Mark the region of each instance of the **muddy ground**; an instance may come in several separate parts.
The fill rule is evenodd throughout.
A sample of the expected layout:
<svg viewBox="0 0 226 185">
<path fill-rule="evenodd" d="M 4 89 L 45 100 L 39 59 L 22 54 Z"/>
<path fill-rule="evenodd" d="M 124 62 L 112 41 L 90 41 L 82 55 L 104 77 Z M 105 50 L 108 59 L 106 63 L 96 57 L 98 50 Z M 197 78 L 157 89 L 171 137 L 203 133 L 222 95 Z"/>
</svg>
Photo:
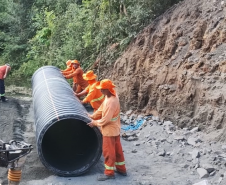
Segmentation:
<svg viewBox="0 0 226 185">
<path fill-rule="evenodd" d="M 35 129 L 33 121 L 32 98 L 21 96 L 14 97 L 9 97 L 9 103 L 0 103 L 0 139 L 7 141 L 12 139 L 19 140 L 23 140 L 33 145 L 34 149 L 27 159 L 23 171 L 21 185 L 65 185 L 86 184 L 90 185 L 97 184 L 112 184 L 157 185 L 192 185 L 203 180 L 207 180 L 208 184 L 226 184 L 226 167 L 226 148 L 224 144 L 214 140 L 221 134 L 219 130 L 207 134 L 197 129 L 189 130 L 185 128 L 180 130 L 170 122 L 164 122 L 155 117 L 149 118 L 138 130 L 132 131 L 122 131 L 122 143 L 126 160 L 126 164 L 128 171 L 128 177 L 123 177 L 116 174 L 116 179 L 103 182 L 98 182 L 96 179 L 97 175 L 104 172 L 103 158 L 86 174 L 82 176 L 66 178 L 56 176 L 47 170 L 39 160 L 35 144 Z M 7 184 L 7 170 L 4 168 L 0 168 L 0 184 L 4 185 Z M 128 114 L 122 114 L 121 119 L 124 121 L 132 116 L 131 112 Z M 198 169 L 207 169 L 208 171 L 201 180 L 202 174 L 198 173 Z"/>
</svg>

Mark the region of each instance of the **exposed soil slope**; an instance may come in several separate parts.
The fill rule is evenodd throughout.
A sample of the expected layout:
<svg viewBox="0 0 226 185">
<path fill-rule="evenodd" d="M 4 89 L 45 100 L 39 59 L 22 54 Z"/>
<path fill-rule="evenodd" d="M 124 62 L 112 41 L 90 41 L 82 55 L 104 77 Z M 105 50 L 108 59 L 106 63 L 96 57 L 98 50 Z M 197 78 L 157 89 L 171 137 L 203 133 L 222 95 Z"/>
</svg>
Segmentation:
<svg viewBox="0 0 226 185">
<path fill-rule="evenodd" d="M 198 125 L 202 128 L 223 128 L 225 120 L 226 74 L 226 33 L 225 2 L 217 0 L 202 0 L 198 1 L 192 0 L 186 0 L 173 7 L 147 27 L 136 37 L 125 52 L 115 63 L 111 77 L 117 85 L 121 101 L 122 109 L 127 110 L 131 109 L 148 113 L 153 112 L 158 114 L 164 119 L 170 120 L 182 127 L 186 126 L 191 127 Z"/>
</svg>

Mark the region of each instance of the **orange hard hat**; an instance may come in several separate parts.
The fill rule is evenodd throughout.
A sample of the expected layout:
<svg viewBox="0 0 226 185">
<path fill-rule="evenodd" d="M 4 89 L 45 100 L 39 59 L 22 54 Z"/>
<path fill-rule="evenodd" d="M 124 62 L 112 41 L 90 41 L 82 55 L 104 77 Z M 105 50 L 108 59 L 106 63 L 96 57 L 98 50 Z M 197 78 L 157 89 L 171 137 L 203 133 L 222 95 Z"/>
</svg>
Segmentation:
<svg viewBox="0 0 226 185">
<path fill-rule="evenodd" d="M 96 78 L 97 76 L 97 74 L 96 76 L 92 70 L 90 70 L 88 71 L 84 74 L 83 75 L 83 79 L 88 80 L 86 81 L 91 80 L 92 80 Z"/>
<path fill-rule="evenodd" d="M 115 96 L 116 96 L 116 92 L 114 88 L 116 87 L 111 80 L 107 79 L 105 79 L 97 83 L 96 88 L 99 89 L 107 89 Z"/>
<path fill-rule="evenodd" d="M 66 63 L 67 66 L 70 66 L 72 61 L 70 60 L 69 59 Z"/>
<path fill-rule="evenodd" d="M 76 64 L 80 65 L 81 64 L 77 61 L 79 60 L 74 60 L 71 62 L 71 66 L 72 64 Z"/>
</svg>

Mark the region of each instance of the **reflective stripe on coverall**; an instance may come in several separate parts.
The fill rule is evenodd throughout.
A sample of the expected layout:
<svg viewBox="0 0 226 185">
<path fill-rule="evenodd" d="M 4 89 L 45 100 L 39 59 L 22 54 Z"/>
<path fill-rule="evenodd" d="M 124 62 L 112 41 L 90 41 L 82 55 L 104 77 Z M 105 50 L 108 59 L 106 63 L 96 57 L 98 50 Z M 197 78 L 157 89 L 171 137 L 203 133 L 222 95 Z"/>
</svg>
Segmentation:
<svg viewBox="0 0 226 185">
<path fill-rule="evenodd" d="M 83 103 L 87 103 L 89 102 L 93 108 L 95 112 L 98 109 L 103 102 L 104 100 L 104 96 L 98 88 L 97 90 L 95 86 L 97 82 L 96 80 L 93 80 L 94 83 L 90 84 L 86 89 L 87 94 L 88 93 L 86 97 L 84 98 Z"/>
<path fill-rule="evenodd" d="M 110 98 L 106 97 L 104 101 L 97 111 L 90 118 L 94 119 L 93 124 L 96 126 L 101 127 L 101 131 L 103 136 L 103 155 L 105 159 L 105 172 L 103 172 L 107 175 L 114 175 L 114 166 L 119 171 L 123 173 L 126 173 L 125 161 L 120 140 L 120 126 L 121 128 L 120 119 L 120 106 L 118 96 L 111 96 Z"/>
</svg>

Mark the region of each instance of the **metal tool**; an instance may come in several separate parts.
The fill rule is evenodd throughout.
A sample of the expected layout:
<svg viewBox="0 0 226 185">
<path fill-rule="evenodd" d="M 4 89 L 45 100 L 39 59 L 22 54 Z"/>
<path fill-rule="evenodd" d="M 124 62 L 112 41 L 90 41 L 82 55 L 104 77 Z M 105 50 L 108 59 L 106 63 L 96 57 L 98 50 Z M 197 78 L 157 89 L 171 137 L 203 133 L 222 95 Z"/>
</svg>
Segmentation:
<svg viewBox="0 0 226 185">
<path fill-rule="evenodd" d="M 25 162 L 26 158 L 27 155 L 32 151 L 33 147 L 33 146 L 29 144 L 22 141 L 18 141 L 12 140 L 7 143 L 0 140 L 0 167 L 10 168 L 9 169 L 8 175 L 9 183 L 10 185 L 14 184 L 19 184 L 21 177 L 21 168 Z"/>
</svg>

